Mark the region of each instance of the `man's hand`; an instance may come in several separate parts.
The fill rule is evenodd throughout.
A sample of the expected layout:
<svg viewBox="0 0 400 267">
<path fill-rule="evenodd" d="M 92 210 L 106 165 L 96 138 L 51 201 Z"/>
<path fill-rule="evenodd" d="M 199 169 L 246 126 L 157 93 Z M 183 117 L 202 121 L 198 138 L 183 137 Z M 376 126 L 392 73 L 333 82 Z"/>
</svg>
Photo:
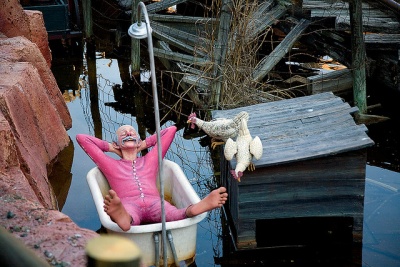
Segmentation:
<svg viewBox="0 0 400 267">
<path fill-rule="evenodd" d="M 109 152 L 115 153 L 116 154 L 121 157 L 122 157 L 122 153 L 118 145 L 114 142 L 110 143 L 109 144 Z"/>
<path fill-rule="evenodd" d="M 147 149 L 147 144 L 145 140 L 141 140 L 138 147 L 138 152 L 142 150 Z"/>
</svg>

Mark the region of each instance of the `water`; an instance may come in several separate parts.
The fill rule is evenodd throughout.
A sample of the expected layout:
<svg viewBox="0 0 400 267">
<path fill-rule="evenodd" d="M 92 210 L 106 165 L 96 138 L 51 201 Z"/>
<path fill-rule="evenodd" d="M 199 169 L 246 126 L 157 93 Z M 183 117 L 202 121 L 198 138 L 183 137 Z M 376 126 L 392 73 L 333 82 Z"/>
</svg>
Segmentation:
<svg viewBox="0 0 400 267">
<path fill-rule="evenodd" d="M 66 99 L 74 123 L 68 133 L 73 142 L 71 174 L 73 179 L 66 183 L 65 198 L 59 201 L 62 211 L 81 227 L 97 231 L 101 226 L 86 180 L 86 174 L 95 165 L 74 140 L 77 133 L 92 134 L 110 141 L 118 125 L 130 124 L 148 135 L 153 132 L 151 110 L 153 105 L 141 106 L 145 102 L 152 101 L 139 88 L 126 90 L 113 86 L 122 83 L 124 70 L 116 59 L 99 58 L 96 61 L 96 75 L 90 65 L 77 61 L 74 66 L 53 63 L 53 70 Z M 362 251 L 362 266 L 400 266 L 400 228 L 400 212 L 398 208 L 400 203 L 400 168 L 399 159 L 400 151 L 397 137 L 399 133 L 395 128 L 396 121 L 392 120 L 387 122 L 369 126 L 369 134 L 376 144 L 368 150 L 368 163 L 366 167 L 366 178 L 363 244 Z M 167 157 L 180 165 L 201 198 L 217 185 L 208 148 L 202 146 L 200 137 L 188 138 L 186 131 L 181 125 Z M 215 258 L 224 257 L 223 236 L 227 234 L 222 232 L 221 211 L 217 210 L 209 213 L 208 217 L 200 223 L 198 228 L 196 262 L 196 266 L 223 266 L 216 263 Z M 90 83 L 88 75 L 95 75 L 98 90 L 97 101 L 86 87 Z M 162 128 L 174 123 L 179 116 L 179 114 L 169 114 L 162 124 Z M 244 254 L 241 260 L 247 260 L 250 265 L 254 261 Z M 189 111 L 183 111 L 180 120 L 185 120 Z M 275 265 L 259 262 L 258 265 L 269 266 Z M 114 97 L 122 99 L 115 103 Z M 160 106 L 164 113 L 166 107 Z M 166 95 L 162 94 L 158 98 L 162 98 Z M 148 86 L 144 82 L 143 87 Z M 267 257 L 264 262 L 268 262 Z"/>
</svg>

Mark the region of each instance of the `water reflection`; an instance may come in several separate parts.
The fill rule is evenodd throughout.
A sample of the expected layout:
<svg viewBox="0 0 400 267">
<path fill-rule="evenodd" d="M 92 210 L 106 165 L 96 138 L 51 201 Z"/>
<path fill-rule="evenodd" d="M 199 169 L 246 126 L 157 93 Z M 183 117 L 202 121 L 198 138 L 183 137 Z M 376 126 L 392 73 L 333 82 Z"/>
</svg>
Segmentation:
<svg viewBox="0 0 400 267">
<path fill-rule="evenodd" d="M 57 204 L 59 210 L 62 210 L 66 201 L 69 191 L 71 185 L 72 179 L 73 174 L 71 172 L 73 160 L 74 150 L 74 144 L 71 140 L 67 147 L 63 149 L 48 167 L 49 182 L 51 183 L 53 189 L 56 196 Z"/>
<path fill-rule="evenodd" d="M 282 245 L 265 250 L 257 250 L 250 253 L 245 252 L 233 253 L 232 236 L 228 229 L 222 210 L 214 211 L 198 226 L 196 266 L 297 266 L 301 265 L 334 266 L 360 266 L 362 261 L 362 266 L 396 266 L 400 264 L 398 239 L 400 234 L 397 229 L 400 222 L 400 213 L 397 207 L 400 203 L 398 191 L 400 187 L 399 162 L 399 132 L 395 128 L 394 120 L 369 127 L 369 135 L 377 144 L 373 147 L 369 148 L 365 200 L 363 247 L 352 246 L 332 247 L 325 243 L 316 249 L 306 249 L 299 247 L 286 247 Z M 62 70 L 62 75 L 54 76 L 76 75 L 69 79 L 57 79 L 66 99 L 73 119 L 73 126 L 68 132 L 71 138 L 71 145 L 59 157 L 59 162 L 54 164 L 61 172 L 52 171 L 58 177 L 54 187 L 57 193 L 60 209 L 82 227 L 97 230 L 101 227 L 85 178 L 87 171 L 95 165 L 75 142 L 75 134 L 86 133 L 111 141 L 115 130 L 122 124 L 130 124 L 139 129 L 141 137 L 154 133 L 154 118 L 149 80 L 137 81 L 129 78 L 129 63 L 120 60 L 100 58 L 92 62 L 83 62 L 81 72 L 67 72 L 75 68 L 60 68 L 56 64 L 53 69 L 56 75 L 58 68 Z M 171 92 L 172 84 L 167 77 L 161 77 L 159 87 L 161 118 L 163 127 L 174 124 L 180 129 L 167 157 L 180 165 L 201 198 L 217 185 L 219 171 L 217 167 L 218 155 L 216 151 L 211 152 L 201 144 L 203 139 L 196 137 L 199 133 L 190 132 L 184 123 L 192 108 L 191 104 L 179 104 L 180 98 Z M 64 85 L 65 81 L 73 81 L 73 85 Z M 65 174 L 61 180 L 59 173 Z"/>
</svg>

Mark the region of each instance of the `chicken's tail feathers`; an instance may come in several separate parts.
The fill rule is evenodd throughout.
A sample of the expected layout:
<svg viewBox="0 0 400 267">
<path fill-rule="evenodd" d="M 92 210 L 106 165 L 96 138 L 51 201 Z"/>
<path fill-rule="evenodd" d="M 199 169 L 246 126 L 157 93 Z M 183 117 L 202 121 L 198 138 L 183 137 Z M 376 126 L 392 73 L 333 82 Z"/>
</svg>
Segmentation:
<svg viewBox="0 0 400 267">
<path fill-rule="evenodd" d="M 238 113 L 233 119 L 236 124 L 239 124 L 243 118 L 244 119 L 247 121 L 248 121 L 249 117 L 249 116 L 248 112 L 244 111 L 242 111 Z"/>
</svg>

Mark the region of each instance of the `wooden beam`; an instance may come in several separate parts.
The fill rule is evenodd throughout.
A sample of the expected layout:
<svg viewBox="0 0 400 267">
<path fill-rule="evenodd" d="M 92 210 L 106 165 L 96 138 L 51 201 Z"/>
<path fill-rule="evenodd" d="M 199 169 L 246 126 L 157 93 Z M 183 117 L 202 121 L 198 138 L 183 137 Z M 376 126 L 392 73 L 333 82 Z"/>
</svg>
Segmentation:
<svg viewBox="0 0 400 267">
<path fill-rule="evenodd" d="M 195 17 L 189 16 L 171 15 L 153 14 L 149 14 L 149 18 L 154 21 L 165 22 L 189 23 L 198 24 L 205 24 L 218 22 L 218 18 Z"/>
<path fill-rule="evenodd" d="M 331 92 L 335 93 L 344 91 L 352 88 L 353 82 L 352 73 L 350 69 L 341 69 L 343 70 L 338 70 L 320 74 L 318 75 L 307 77 L 307 89 L 310 94 L 315 94 L 325 92 Z"/>
<path fill-rule="evenodd" d="M 283 6 L 279 5 L 278 5 L 273 8 L 268 12 L 266 12 L 266 9 L 270 7 L 270 3 L 268 2 L 264 2 L 266 3 L 261 4 L 260 9 L 255 12 L 253 20 L 254 20 L 254 27 L 252 27 L 251 32 L 245 37 L 250 40 L 254 38 L 268 27 L 272 25 L 273 24 L 287 12 L 287 8 Z"/>
<path fill-rule="evenodd" d="M 153 29 L 153 30 L 157 30 L 159 32 L 163 32 L 176 39 L 180 40 L 185 43 L 194 47 L 199 46 L 204 47 L 208 47 L 210 41 L 206 39 L 174 28 L 163 25 L 152 20 L 151 25 Z"/>
<path fill-rule="evenodd" d="M 352 54 L 353 88 L 353 92 L 354 104 L 358 107 L 361 114 L 365 114 L 367 110 L 366 91 L 366 56 L 365 45 L 363 37 L 362 7 L 361 0 L 349 0 L 349 7 L 351 26 L 351 40 Z"/>
<path fill-rule="evenodd" d="M 192 102 L 198 107 L 202 109 L 206 108 L 205 107 L 203 101 L 201 101 L 196 91 L 197 90 L 194 90 L 193 86 L 189 86 L 185 83 L 180 83 L 181 80 L 184 74 L 182 73 L 189 69 L 193 69 L 195 72 L 195 68 L 189 67 L 180 62 L 176 62 L 164 59 L 165 58 L 159 58 L 159 59 L 165 67 L 171 71 L 172 71 L 172 76 L 175 80 L 179 81 L 180 87 L 183 89 L 184 93 L 182 97 L 187 94 Z M 162 49 L 163 50 L 172 52 L 172 51 L 167 43 L 163 41 L 156 41 L 156 46 Z"/>
<path fill-rule="evenodd" d="M 302 19 L 291 31 L 279 45 L 267 56 L 262 59 L 256 67 L 253 72 L 253 81 L 257 82 L 261 81 L 269 72 L 288 52 L 310 23 L 309 20 Z"/>
<path fill-rule="evenodd" d="M 156 2 L 152 3 L 147 5 L 146 6 L 147 11 L 149 14 L 164 10 L 168 8 L 176 5 L 188 1 L 186 0 L 162 0 L 164 1 Z"/>
<path fill-rule="evenodd" d="M 216 45 L 214 47 L 214 67 L 213 74 L 214 80 L 211 87 L 211 95 L 210 104 L 213 108 L 218 109 L 219 102 L 222 83 L 222 79 L 221 74 L 225 71 L 220 68 L 224 66 L 225 58 L 228 46 L 228 38 L 230 31 L 231 26 L 232 8 L 232 0 L 223 0 L 221 10 L 220 22 L 218 36 Z"/>
<path fill-rule="evenodd" d="M 140 40 L 135 38 L 131 38 L 131 75 L 137 78 L 140 74 Z M 132 24 L 136 23 L 137 17 L 138 6 L 139 0 L 134 0 L 132 1 L 132 5 L 131 24 Z"/>
<path fill-rule="evenodd" d="M 369 34 L 364 34 L 364 41 L 366 46 L 366 50 L 384 50 L 397 51 L 400 47 L 400 34 L 395 34 L 373 33 L 367 33 Z"/>
<path fill-rule="evenodd" d="M 182 82 L 184 82 L 188 84 L 193 85 L 197 87 L 202 91 L 206 91 L 210 86 L 210 79 L 207 79 L 200 76 L 194 75 L 187 75 L 187 74 L 182 78 Z"/>
<path fill-rule="evenodd" d="M 186 63 L 200 66 L 204 66 L 208 65 L 213 64 L 212 62 L 205 59 L 187 55 L 185 54 L 180 53 L 171 51 L 167 51 L 163 49 L 158 48 L 154 48 L 154 55 L 157 57 L 166 59 L 174 61 Z"/>
<path fill-rule="evenodd" d="M 161 40 L 166 42 L 171 45 L 184 51 L 190 54 L 196 54 L 202 57 L 206 57 L 207 55 L 203 52 L 202 51 L 175 38 L 168 35 L 163 32 L 156 30 L 158 29 L 153 29 L 153 36 Z"/>
</svg>

